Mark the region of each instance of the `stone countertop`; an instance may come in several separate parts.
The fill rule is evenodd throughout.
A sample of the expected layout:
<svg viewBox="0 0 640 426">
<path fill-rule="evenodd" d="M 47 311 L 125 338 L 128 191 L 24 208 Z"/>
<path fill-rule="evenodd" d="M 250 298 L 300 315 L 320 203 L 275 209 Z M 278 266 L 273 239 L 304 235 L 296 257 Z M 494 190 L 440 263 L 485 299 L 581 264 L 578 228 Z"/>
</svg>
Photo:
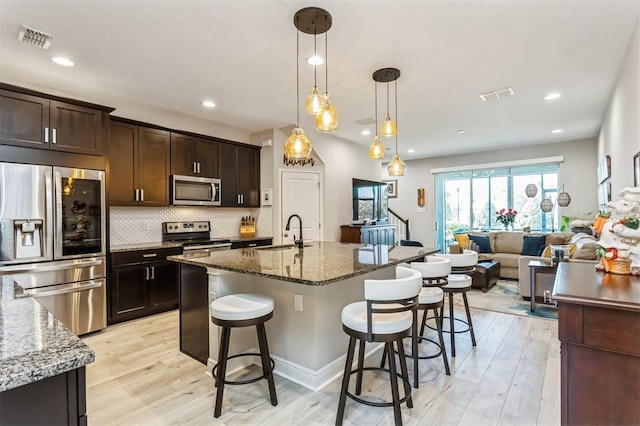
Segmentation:
<svg viewBox="0 0 640 426">
<path fill-rule="evenodd" d="M 552 297 L 559 302 L 605 307 L 640 312 L 640 276 L 621 275 L 594 270 L 594 263 L 560 262 L 556 275 Z"/>
<path fill-rule="evenodd" d="M 225 270 L 315 286 L 325 285 L 401 263 L 414 260 L 440 251 L 434 248 L 352 244 L 333 242 L 313 242 L 311 246 L 306 246 L 301 250 L 294 246 L 272 246 L 212 252 L 203 254 L 170 256 L 166 259 L 193 265 Z"/>
<path fill-rule="evenodd" d="M 160 241 L 153 242 L 127 244 L 111 245 L 109 250 L 111 253 L 147 250 L 151 250 L 169 248 L 182 247 L 182 242 Z M 260 237 L 244 238 L 236 236 L 237 237 L 216 237 L 213 239 L 228 239 L 232 242 L 253 241 L 268 240 L 273 238 L 271 237 Z"/>
<path fill-rule="evenodd" d="M 2 276 L 0 280 L 0 392 L 8 390 L 85 366 L 95 360 L 95 353 L 39 303 L 34 298 L 24 295 L 21 288 L 8 276 Z"/>
</svg>

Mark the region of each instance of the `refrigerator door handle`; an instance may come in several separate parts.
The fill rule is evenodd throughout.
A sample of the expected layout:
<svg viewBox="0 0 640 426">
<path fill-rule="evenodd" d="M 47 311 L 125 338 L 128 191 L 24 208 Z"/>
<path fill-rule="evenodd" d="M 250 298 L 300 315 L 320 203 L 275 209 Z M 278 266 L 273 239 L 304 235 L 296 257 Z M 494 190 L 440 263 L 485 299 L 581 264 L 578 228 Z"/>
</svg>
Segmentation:
<svg viewBox="0 0 640 426">
<path fill-rule="evenodd" d="M 61 258 L 63 250 L 63 243 L 62 222 L 63 218 L 62 205 L 62 179 L 60 171 L 54 169 L 53 173 L 54 179 L 53 185 L 54 189 L 55 204 L 54 219 L 55 226 L 54 231 L 54 258 Z"/>
<path fill-rule="evenodd" d="M 97 259 L 85 260 L 59 261 L 61 262 L 46 263 L 26 264 L 2 267 L 0 267 L 0 274 L 9 273 L 33 273 L 57 271 L 81 268 L 101 265 L 103 262 L 102 258 Z"/>
<path fill-rule="evenodd" d="M 25 289 L 24 292 L 34 297 L 44 297 L 64 294 L 71 293 L 88 290 L 95 288 L 101 287 L 104 283 L 101 281 L 92 281 L 94 280 L 77 283 L 69 284 L 52 286 L 44 288 Z M 47 289 L 52 288 L 51 291 Z"/>
</svg>

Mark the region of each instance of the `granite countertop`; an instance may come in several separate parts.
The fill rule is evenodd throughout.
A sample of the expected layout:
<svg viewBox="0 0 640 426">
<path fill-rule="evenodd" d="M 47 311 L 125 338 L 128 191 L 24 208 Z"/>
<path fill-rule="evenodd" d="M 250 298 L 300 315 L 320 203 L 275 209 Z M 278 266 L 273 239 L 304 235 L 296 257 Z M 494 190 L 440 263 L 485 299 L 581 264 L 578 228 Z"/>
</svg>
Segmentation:
<svg viewBox="0 0 640 426">
<path fill-rule="evenodd" d="M 95 360 L 95 353 L 32 297 L 24 295 L 21 288 L 8 276 L 2 276 L 0 280 L 0 392 L 8 390 L 85 366 Z"/>
<path fill-rule="evenodd" d="M 438 249 L 432 248 L 353 244 L 333 242 L 313 242 L 311 246 L 306 246 L 301 250 L 294 246 L 272 246 L 212 252 L 203 254 L 169 256 L 167 259 L 197 266 L 214 268 L 260 276 L 309 285 L 325 285 L 401 263 L 414 260 L 439 251 Z"/>
<path fill-rule="evenodd" d="M 554 283 L 553 298 L 559 302 L 605 307 L 640 312 L 640 276 L 621 275 L 596 271 L 593 263 L 560 262 Z"/>
<path fill-rule="evenodd" d="M 123 252 L 169 248 L 182 247 L 182 242 L 162 241 L 157 241 L 153 242 L 137 243 L 127 244 L 111 245 L 109 251 L 112 253 L 119 252 Z M 213 239 L 228 239 L 232 242 L 253 241 L 268 240 L 273 238 L 271 237 L 260 237 L 244 238 L 237 236 L 235 237 L 216 237 Z"/>
</svg>

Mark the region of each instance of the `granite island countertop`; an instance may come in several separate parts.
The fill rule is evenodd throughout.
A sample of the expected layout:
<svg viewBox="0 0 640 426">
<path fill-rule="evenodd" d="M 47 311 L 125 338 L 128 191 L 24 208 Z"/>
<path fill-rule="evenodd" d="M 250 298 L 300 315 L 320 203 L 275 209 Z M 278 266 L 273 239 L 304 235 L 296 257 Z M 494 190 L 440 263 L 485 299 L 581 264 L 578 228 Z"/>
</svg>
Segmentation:
<svg viewBox="0 0 640 426">
<path fill-rule="evenodd" d="M 301 250 L 294 246 L 271 246 L 211 252 L 202 254 L 170 256 L 166 259 L 197 266 L 231 271 L 309 285 L 321 286 L 405 262 L 409 262 L 440 251 L 434 248 L 356 244 L 316 241 L 310 246 L 306 246 Z"/>
<path fill-rule="evenodd" d="M 5 391 L 82 367 L 95 360 L 95 353 L 39 303 L 33 298 L 22 293 L 22 289 L 8 276 L 1 276 L 0 281 L 0 392 Z"/>
</svg>

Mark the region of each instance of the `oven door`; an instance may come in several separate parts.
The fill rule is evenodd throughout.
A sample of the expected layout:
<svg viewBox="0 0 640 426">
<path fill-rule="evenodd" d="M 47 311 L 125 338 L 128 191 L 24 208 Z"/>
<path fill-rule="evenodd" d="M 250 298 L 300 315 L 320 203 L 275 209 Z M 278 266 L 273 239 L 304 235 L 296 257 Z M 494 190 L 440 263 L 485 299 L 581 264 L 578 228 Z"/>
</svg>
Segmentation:
<svg viewBox="0 0 640 426">
<path fill-rule="evenodd" d="M 106 244 L 105 217 L 105 193 L 104 172 L 100 171 L 58 167 L 54 167 L 54 185 L 56 212 L 55 221 L 55 236 L 54 259 L 64 259 L 97 256 L 104 256 Z"/>
<path fill-rule="evenodd" d="M 220 179 L 196 177 L 176 175 L 171 175 L 171 195 L 172 205 L 212 206 L 217 206 L 221 205 L 220 192 Z"/>
</svg>

